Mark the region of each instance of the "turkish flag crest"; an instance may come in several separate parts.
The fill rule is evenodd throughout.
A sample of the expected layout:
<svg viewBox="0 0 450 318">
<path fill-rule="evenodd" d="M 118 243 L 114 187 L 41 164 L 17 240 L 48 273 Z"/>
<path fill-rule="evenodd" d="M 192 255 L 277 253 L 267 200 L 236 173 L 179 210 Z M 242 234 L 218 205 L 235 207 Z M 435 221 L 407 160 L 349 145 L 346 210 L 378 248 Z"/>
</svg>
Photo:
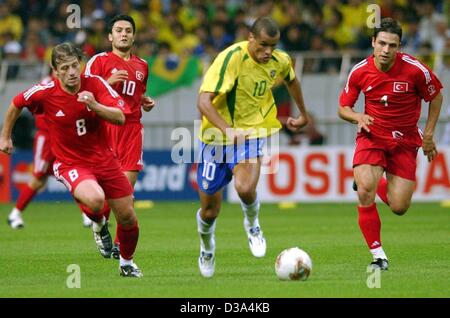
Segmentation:
<svg viewBox="0 0 450 318">
<path fill-rule="evenodd" d="M 393 87 L 393 92 L 407 92 L 408 90 L 408 83 L 406 82 L 394 82 Z"/>
</svg>

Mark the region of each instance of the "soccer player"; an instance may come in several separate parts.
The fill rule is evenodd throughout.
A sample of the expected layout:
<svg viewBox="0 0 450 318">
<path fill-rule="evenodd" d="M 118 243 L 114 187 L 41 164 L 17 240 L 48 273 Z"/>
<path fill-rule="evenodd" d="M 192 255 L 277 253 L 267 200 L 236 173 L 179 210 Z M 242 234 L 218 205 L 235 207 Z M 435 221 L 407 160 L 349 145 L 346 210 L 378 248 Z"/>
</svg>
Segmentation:
<svg viewBox="0 0 450 318">
<path fill-rule="evenodd" d="M 85 75 L 97 75 L 105 79 L 121 96 L 130 107 L 131 113 L 126 115 L 126 121 L 124 126 L 107 125 L 109 139 L 114 153 L 117 157 L 125 174 L 133 187 L 143 166 L 142 154 L 143 144 L 143 126 L 140 121 L 142 115 L 141 108 L 148 112 L 155 106 L 155 101 L 151 98 L 144 95 L 146 90 L 148 75 L 148 67 L 147 62 L 139 58 L 131 52 L 135 38 L 135 22 L 129 15 L 117 15 L 108 22 L 108 38 L 112 45 L 112 51 L 99 53 L 91 58 L 86 65 Z M 119 241 L 116 235 L 115 244 L 112 253 L 113 258 L 118 258 Z"/>
<path fill-rule="evenodd" d="M 82 52 L 70 43 L 63 43 L 53 48 L 51 60 L 57 79 L 45 85 L 37 85 L 16 96 L 7 111 L 0 137 L 0 151 L 10 154 L 12 149 L 11 130 L 23 107 L 28 107 L 33 113 L 44 113 L 48 122 L 52 151 L 56 158 L 53 165 L 54 176 L 65 185 L 72 194 L 74 199 L 87 207 L 96 214 L 101 213 L 106 199 L 115 214 L 118 225 L 118 235 L 121 243 L 119 272 L 122 276 L 133 277 L 141 277 L 142 273 L 133 261 L 139 233 L 138 222 L 133 206 L 132 194 L 133 190 L 128 180 L 121 170 L 119 162 L 114 156 L 107 143 L 104 123 L 106 121 L 117 124 L 123 124 L 125 120 L 124 112 L 129 112 L 124 100 L 99 76 L 80 76 Z M 97 234 L 98 245 L 112 245 L 104 216 L 98 223 L 94 222 L 93 227 Z"/>
<path fill-rule="evenodd" d="M 437 150 L 433 137 L 442 102 L 441 83 L 430 69 L 408 54 L 399 52 L 402 34 L 402 30 L 396 21 L 390 18 L 383 18 L 379 27 L 375 28 L 372 40 L 373 55 L 356 64 L 351 71 L 340 98 L 339 116 L 343 119 L 357 125 L 356 146 L 353 161 L 353 169 L 359 203 L 358 208 L 360 229 L 373 256 L 373 261 L 369 266 L 374 269 L 388 270 L 388 259 L 382 247 L 381 238 L 381 223 L 374 200 L 377 193 L 396 215 L 403 215 L 408 210 L 415 186 L 416 158 L 418 149 L 422 147 L 425 156 L 431 161 L 437 156 Z M 419 131 L 417 124 L 420 116 L 422 99 L 429 103 L 428 116 L 424 132 Z M 353 107 L 361 91 L 365 94 L 365 113 L 354 112 Z M 387 179 L 382 176 L 386 172 Z"/>
<path fill-rule="evenodd" d="M 9 215 L 7 220 L 12 229 L 18 229 L 23 228 L 24 224 L 22 216 L 23 212 L 39 191 L 44 188 L 47 182 L 48 176 L 53 175 L 52 165 L 55 158 L 51 150 L 48 127 L 44 114 L 35 114 L 35 126 L 37 130 L 34 137 L 33 154 L 33 167 L 32 178 L 24 188 L 20 192 L 15 206 Z M 88 227 L 92 226 L 92 221 L 82 212 L 83 226 Z M 46 85 L 52 80 L 52 76 L 46 76 L 40 83 L 40 85 Z"/>
<path fill-rule="evenodd" d="M 220 53 L 206 72 L 198 97 L 198 107 L 202 115 L 202 124 L 200 134 L 201 143 L 197 177 L 201 207 L 197 213 L 198 230 L 200 238 L 200 255 L 198 262 L 201 275 L 205 277 L 212 277 L 215 269 L 215 226 L 221 205 L 223 189 L 235 176 L 234 186 L 241 200 L 241 205 L 244 215 L 244 227 L 252 254 L 256 257 L 264 257 L 266 252 L 266 242 L 258 219 L 260 203 L 257 197 L 256 188 L 260 173 L 262 148 L 268 137 L 282 127 L 276 116 L 276 109 L 271 89 L 278 76 L 284 79 L 290 93 L 294 99 L 300 112 L 299 118 L 288 118 L 287 127 L 295 132 L 307 124 L 308 120 L 300 85 L 292 66 L 292 62 L 288 54 L 275 48 L 280 38 L 279 28 L 271 18 L 261 17 L 254 22 L 248 40 L 234 44 Z"/>
</svg>

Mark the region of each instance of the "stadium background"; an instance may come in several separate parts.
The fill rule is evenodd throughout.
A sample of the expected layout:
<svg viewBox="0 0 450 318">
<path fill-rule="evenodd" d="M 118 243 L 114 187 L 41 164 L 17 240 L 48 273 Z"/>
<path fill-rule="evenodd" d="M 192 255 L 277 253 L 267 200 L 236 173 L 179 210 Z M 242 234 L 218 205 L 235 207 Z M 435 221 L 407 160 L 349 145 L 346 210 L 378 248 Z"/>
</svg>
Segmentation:
<svg viewBox="0 0 450 318">
<path fill-rule="evenodd" d="M 105 20 L 119 12 L 131 14 L 138 24 L 137 54 L 148 59 L 151 65 L 149 91 L 158 103 L 156 108 L 142 117 L 145 128 L 145 168 L 136 187 L 136 206 L 141 232 L 136 259 L 145 276 L 139 281 L 123 280 L 117 274 L 117 262 L 102 259 L 98 254 L 89 232 L 81 227 L 79 212 L 69 197 L 62 186 L 51 177 L 46 190 L 33 201 L 25 214 L 26 228 L 22 231 L 12 231 L 5 222 L 1 222 L 0 297 L 295 297 L 448 297 L 449 253 L 449 215 L 445 200 L 450 198 L 450 130 L 444 131 L 449 123 L 450 78 L 449 1 L 388 0 L 367 2 L 358 0 L 274 1 L 166 1 L 162 0 L 106 1 L 62 1 L 10 0 L 0 2 L 0 45 L 2 54 L 0 68 L 0 119 L 14 95 L 37 82 L 48 73 L 47 63 L 52 45 L 70 39 L 81 45 L 88 57 L 109 48 L 105 32 Z M 217 232 L 217 266 L 214 280 L 205 280 L 199 275 L 197 266 L 198 246 L 195 218 L 198 202 L 193 179 L 195 168 L 190 164 L 174 164 L 170 157 L 172 146 L 180 141 L 170 139 L 174 128 L 188 136 L 181 144 L 195 145 L 196 96 L 203 72 L 218 52 L 233 41 L 245 39 L 249 24 L 258 16 L 271 14 L 282 27 L 281 48 L 290 52 L 295 59 L 297 75 L 301 77 L 306 104 L 315 119 L 315 127 L 295 137 L 280 132 L 280 171 L 273 175 L 263 174 L 258 191 L 267 203 L 262 205 L 261 220 L 269 245 L 266 258 L 256 259 L 251 257 L 242 227 L 242 213 L 238 204 L 224 202 Z M 366 270 L 368 254 L 357 225 L 355 207 L 356 195 L 351 189 L 351 164 L 355 127 L 337 118 L 338 96 L 351 66 L 371 52 L 366 25 L 367 5 L 374 2 L 380 5 L 382 15 L 395 16 L 404 26 L 404 49 L 429 65 L 439 76 L 444 86 L 444 104 L 436 135 L 442 155 L 430 166 L 419 152 L 418 189 L 408 215 L 399 219 L 380 203 L 380 216 L 383 220 L 383 243 L 392 258 L 389 273 L 383 273 L 381 288 L 368 288 Z M 6 220 L 18 190 L 30 177 L 32 153 L 30 147 L 34 131 L 32 117 L 24 112 L 14 132 L 16 148 L 12 158 L 0 155 L 0 217 Z M 274 260 L 280 251 L 291 246 L 300 246 L 311 255 L 314 264 L 312 277 L 305 283 L 287 284 L 278 281 L 273 271 Z M 72 3 L 80 5 L 81 29 L 68 29 L 66 8 Z M 281 85 L 276 93 L 281 118 L 296 114 Z M 68 265 L 79 265 L 81 272 L 81 288 L 68 287 Z M 180 311 L 176 305 L 163 311 Z M 236 201 L 231 190 L 228 201 Z M 360 110 L 363 102 L 361 97 L 357 106 Z M 320 203 L 331 199 L 333 204 Z"/>
<path fill-rule="evenodd" d="M 284 131 L 280 132 L 278 142 L 281 152 L 279 164 L 280 173 L 270 176 L 263 174 L 259 189 L 263 201 L 353 201 L 355 197 L 351 190 L 351 158 L 355 132 L 355 127 L 339 119 L 336 114 L 339 93 L 352 66 L 371 52 L 369 37 L 372 31 L 366 25 L 373 11 L 367 11 L 368 5 L 377 3 L 382 16 L 393 16 L 401 22 L 404 30 L 403 50 L 416 56 L 436 72 L 444 85 L 444 103 L 436 134 L 441 155 L 433 165 L 427 165 L 419 154 L 418 187 L 415 198 L 419 200 L 442 200 L 449 196 L 450 152 L 445 144 L 450 142 L 449 131 L 444 131 L 449 122 L 450 94 L 450 56 L 449 1 L 427 1 L 381 0 L 376 2 L 356 0 L 343 1 L 327 0 L 305 1 L 98 1 L 0 1 L 0 44 L 2 54 L 0 76 L 1 118 L 14 95 L 32 85 L 48 73 L 48 61 L 52 46 L 63 41 L 73 41 L 82 47 L 87 57 L 110 48 L 106 33 L 106 21 L 117 13 L 129 13 L 136 21 L 137 35 L 135 53 L 149 61 L 150 73 L 148 91 L 157 101 L 157 106 L 152 112 L 143 114 L 142 122 L 145 126 L 145 168 L 136 187 L 137 199 L 165 200 L 170 199 L 196 199 L 195 168 L 193 152 L 186 165 L 174 164 L 170 158 L 172 145 L 182 146 L 194 150 L 197 143 L 195 135 L 196 120 L 201 118 L 195 104 L 202 73 L 217 53 L 232 43 L 246 38 L 249 25 L 260 15 L 272 15 L 282 29 L 279 47 L 289 52 L 294 59 L 297 74 L 301 78 L 306 104 L 314 119 L 314 125 L 299 135 L 291 135 Z M 31 114 L 23 113 L 14 132 L 16 151 L 10 161 L 2 156 L 1 200 L 8 201 L 15 199 L 21 184 L 26 183 L 30 176 L 33 123 Z M 281 121 L 290 115 L 296 115 L 295 108 L 282 84 L 274 89 Z M 36 200 L 70 199 L 62 185 L 51 179 L 48 188 Z M 69 4 L 77 4 L 80 13 L 79 20 L 73 20 L 75 10 Z M 424 105 L 420 124 L 423 129 L 428 107 Z M 230 186 L 229 200 L 236 201 L 236 195 Z M 79 23 L 80 28 L 69 28 L 74 21 Z M 361 109 L 364 99 L 360 97 L 357 108 Z M 173 132 L 177 127 L 183 138 Z"/>
</svg>

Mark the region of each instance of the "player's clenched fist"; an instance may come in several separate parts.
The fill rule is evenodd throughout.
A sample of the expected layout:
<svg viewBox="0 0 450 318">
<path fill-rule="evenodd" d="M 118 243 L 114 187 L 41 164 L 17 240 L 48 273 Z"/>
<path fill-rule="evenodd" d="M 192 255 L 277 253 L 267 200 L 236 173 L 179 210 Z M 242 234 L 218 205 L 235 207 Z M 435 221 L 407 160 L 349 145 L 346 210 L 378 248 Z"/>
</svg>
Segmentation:
<svg viewBox="0 0 450 318">
<path fill-rule="evenodd" d="M 0 137 L 0 151 L 5 153 L 7 154 L 11 154 L 13 147 L 12 141 L 11 138 L 8 138 Z"/>
<path fill-rule="evenodd" d="M 83 91 L 79 93 L 78 92 L 78 96 L 77 101 L 80 102 L 84 103 L 91 109 L 94 107 L 97 102 L 94 96 L 91 92 L 87 91 Z"/>
<path fill-rule="evenodd" d="M 142 96 L 142 109 L 147 112 L 148 112 L 153 109 L 153 108 L 156 104 L 155 100 L 148 96 Z"/>
</svg>

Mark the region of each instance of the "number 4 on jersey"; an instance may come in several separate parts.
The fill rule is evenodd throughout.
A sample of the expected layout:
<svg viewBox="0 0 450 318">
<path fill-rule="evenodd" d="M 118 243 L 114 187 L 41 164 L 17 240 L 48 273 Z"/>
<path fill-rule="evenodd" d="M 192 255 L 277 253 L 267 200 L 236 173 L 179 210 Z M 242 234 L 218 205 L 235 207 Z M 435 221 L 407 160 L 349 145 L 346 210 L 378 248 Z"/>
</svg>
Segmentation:
<svg viewBox="0 0 450 318">
<path fill-rule="evenodd" d="M 386 108 L 388 105 L 388 97 L 389 96 L 386 95 L 382 96 L 382 97 L 380 101 L 380 102 L 385 104 L 384 105 Z"/>
</svg>

